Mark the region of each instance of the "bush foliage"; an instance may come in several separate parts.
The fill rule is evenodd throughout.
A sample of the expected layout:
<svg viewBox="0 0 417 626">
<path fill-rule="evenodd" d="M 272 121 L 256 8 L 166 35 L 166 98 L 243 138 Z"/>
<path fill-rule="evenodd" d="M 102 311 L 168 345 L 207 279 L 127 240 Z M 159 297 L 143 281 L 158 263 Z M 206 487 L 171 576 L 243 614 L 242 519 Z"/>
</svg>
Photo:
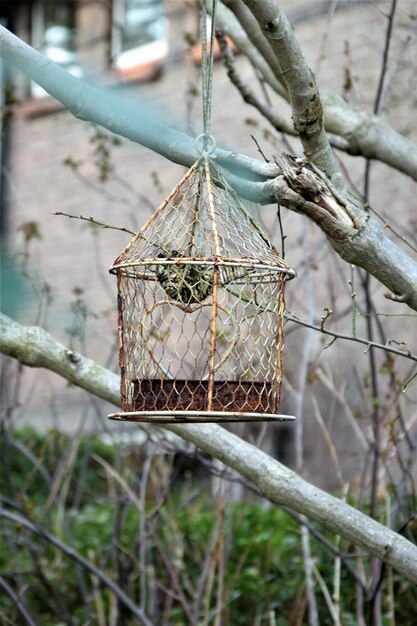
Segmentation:
<svg viewBox="0 0 417 626">
<path fill-rule="evenodd" d="M 107 575 L 146 613 L 153 624 L 175 626 L 221 624 L 225 626 L 300 626 L 308 623 L 304 567 L 301 548 L 300 525 L 291 515 L 252 495 L 235 504 L 212 495 L 211 480 L 188 469 L 178 481 L 172 482 L 173 455 L 154 455 L 146 470 L 146 447 L 135 445 L 124 446 L 107 444 L 95 437 L 84 437 L 75 442 L 56 430 L 43 435 L 25 428 L 14 435 L 2 436 L 0 486 L 4 510 L 18 514 L 52 535 Z M 40 534 L 33 533 L 19 523 L 3 517 L 1 521 L 0 566 L 3 579 L 24 603 L 36 623 L 44 626 L 131 625 L 139 623 L 130 612 L 98 578 Z M 335 556 L 321 541 L 311 536 L 314 577 L 321 624 L 333 624 L 331 609 L 334 604 Z M 411 585 L 392 574 L 392 585 L 382 585 L 385 624 L 390 624 L 390 598 L 395 597 L 396 624 L 411 624 L 417 612 L 417 602 Z M 355 625 L 356 582 L 342 563 L 340 577 L 341 624 Z M 0 623 L 22 625 L 28 622 L 9 593 L 0 595 Z M 327 534 L 326 539 L 348 557 L 353 557 L 354 546 L 336 544 L 333 536 Z"/>
</svg>

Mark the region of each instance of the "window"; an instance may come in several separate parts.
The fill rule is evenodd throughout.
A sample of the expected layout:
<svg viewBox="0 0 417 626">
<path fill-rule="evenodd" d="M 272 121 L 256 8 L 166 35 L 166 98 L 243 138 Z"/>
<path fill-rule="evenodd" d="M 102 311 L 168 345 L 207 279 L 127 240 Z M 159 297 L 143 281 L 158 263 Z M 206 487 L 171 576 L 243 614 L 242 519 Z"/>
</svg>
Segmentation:
<svg viewBox="0 0 417 626">
<path fill-rule="evenodd" d="M 80 76 L 82 72 L 77 58 L 76 45 L 75 0 L 36 0 L 33 4 L 32 23 L 32 42 L 34 47 L 75 76 Z M 46 95 L 45 91 L 33 82 L 32 87 L 32 94 L 37 97 Z"/>
<path fill-rule="evenodd" d="M 122 71 L 127 71 L 133 68 L 158 67 L 168 54 L 167 23 L 164 14 L 164 5 L 163 0 L 113 0 L 112 58 L 114 66 Z"/>
</svg>

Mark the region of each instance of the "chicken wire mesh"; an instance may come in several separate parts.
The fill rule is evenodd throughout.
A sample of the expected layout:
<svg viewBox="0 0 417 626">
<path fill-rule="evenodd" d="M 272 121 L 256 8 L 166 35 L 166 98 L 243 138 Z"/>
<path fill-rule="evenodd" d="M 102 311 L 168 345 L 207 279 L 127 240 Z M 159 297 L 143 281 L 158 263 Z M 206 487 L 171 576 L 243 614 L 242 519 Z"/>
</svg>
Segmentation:
<svg viewBox="0 0 417 626">
<path fill-rule="evenodd" d="M 166 422 L 251 421 L 293 419 L 279 414 L 285 281 L 295 275 L 270 243 L 211 161 L 202 157 L 190 170 L 118 257 L 110 271 L 117 275 L 119 324 L 122 411 L 111 415 L 113 419 Z"/>
</svg>

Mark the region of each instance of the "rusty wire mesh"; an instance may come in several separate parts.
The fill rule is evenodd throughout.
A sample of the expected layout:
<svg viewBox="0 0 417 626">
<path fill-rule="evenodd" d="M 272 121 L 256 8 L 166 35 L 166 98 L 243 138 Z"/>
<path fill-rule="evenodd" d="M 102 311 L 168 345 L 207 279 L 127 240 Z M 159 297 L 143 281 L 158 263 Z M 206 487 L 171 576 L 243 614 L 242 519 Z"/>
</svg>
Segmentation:
<svg viewBox="0 0 417 626">
<path fill-rule="evenodd" d="M 212 181 L 213 164 L 204 157 L 194 165 L 116 260 L 111 270 L 118 278 L 118 295 L 122 412 L 113 414 L 112 418 L 142 421 L 232 421 L 285 419 L 278 415 L 281 377 L 282 324 L 285 280 L 294 276 L 294 272 L 287 266 L 239 201 L 237 196 L 215 169 L 216 185 Z"/>
</svg>

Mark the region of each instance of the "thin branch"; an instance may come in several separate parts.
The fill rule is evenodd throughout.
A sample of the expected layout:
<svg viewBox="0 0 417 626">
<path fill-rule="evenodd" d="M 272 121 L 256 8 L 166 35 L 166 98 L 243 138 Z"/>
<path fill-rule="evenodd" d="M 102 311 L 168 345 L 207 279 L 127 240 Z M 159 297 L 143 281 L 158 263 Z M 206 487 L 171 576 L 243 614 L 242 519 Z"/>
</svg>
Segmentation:
<svg viewBox="0 0 417 626">
<path fill-rule="evenodd" d="M 219 3 L 217 9 L 216 24 L 235 44 L 238 50 L 247 57 L 251 64 L 259 73 L 268 85 L 279 95 L 288 100 L 286 88 L 280 81 L 280 71 L 277 75 L 274 70 L 265 58 L 265 55 L 260 51 L 258 46 L 254 46 L 247 33 L 231 10 L 225 6 L 225 3 Z"/>
<path fill-rule="evenodd" d="M 88 222 L 92 224 L 100 227 L 104 229 L 108 229 L 115 230 L 127 233 L 131 235 L 136 235 L 136 232 L 130 230 L 124 227 L 120 227 L 106 224 L 96 220 L 91 217 L 87 217 L 80 215 L 78 216 L 59 211 L 53 211 L 52 215 L 60 216 L 64 216 L 72 219 L 76 219 Z"/>
<path fill-rule="evenodd" d="M 284 98 L 288 100 L 288 96 L 283 79 L 280 65 L 267 39 L 262 32 L 258 23 L 251 12 L 241 0 L 222 0 L 223 4 L 229 8 L 232 12 L 245 32 L 249 40 L 262 56 L 271 69 L 277 79 L 282 86 L 284 90 L 281 94 Z M 233 38 L 233 29 L 231 33 Z"/>
<path fill-rule="evenodd" d="M 319 618 L 313 578 L 313 560 L 311 554 L 310 536 L 307 526 L 303 523 L 301 527 L 301 544 L 303 557 L 305 577 L 305 582 L 307 598 L 308 600 L 309 626 L 319 626 Z M 302 521 L 304 522 L 304 516 L 302 516 Z"/>
<path fill-rule="evenodd" d="M 314 374 L 327 390 L 331 394 L 344 410 L 346 417 L 364 452 L 368 455 L 369 453 L 369 444 L 355 417 L 351 408 L 345 398 L 344 394 L 338 389 L 321 368 L 315 368 Z"/>
<path fill-rule="evenodd" d="M 313 413 L 321 432 L 330 456 L 333 463 L 336 474 L 339 489 L 343 489 L 343 479 L 342 472 L 339 461 L 336 449 L 331 437 L 328 429 L 322 416 L 318 402 L 315 394 L 312 399 L 313 405 Z"/>
<path fill-rule="evenodd" d="M 405 351 L 394 348 L 389 345 L 382 344 L 359 337 L 353 335 L 349 335 L 330 330 L 322 325 L 311 324 L 292 314 L 287 311 L 285 314 L 285 319 L 290 322 L 293 322 L 304 327 L 311 328 L 323 334 L 339 339 L 355 342 L 364 345 L 369 349 L 370 347 L 380 349 L 385 351 L 417 362 L 417 355 L 413 354 L 409 351 Z"/>
<path fill-rule="evenodd" d="M 305 516 L 299 515 L 291 509 L 287 507 L 280 507 L 292 517 L 298 521 L 301 525 L 305 524 L 308 528 L 310 533 L 328 550 L 337 558 L 341 560 L 345 568 L 354 579 L 361 589 L 365 591 L 367 588 L 367 584 L 365 579 L 361 577 L 357 570 L 350 563 L 348 558 L 337 548 L 313 525 L 306 520 Z"/>
<path fill-rule="evenodd" d="M 374 103 L 373 111 L 376 115 L 379 111 L 382 99 L 385 80 L 388 64 L 388 57 L 391 43 L 394 20 L 397 4 L 397 0 L 392 0 L 391 7 L 388 17 L 388 22 L 382 61 L 382 64 L 377 91 Z"/>
<path fill-rule="evenodd" d="M 313 561 L 312 566 L 312 570 L 317 580 L 330 613 L 331 617 L 333 621 L 333 626 L 340 626 L 340 621 L 336 607 L 332 600 L 331 595 L 326 584 L 317 567 Z"/>
<path fill-rule="evenodd" d="M 414 252 L 417 253 L 417 247 L 411 243 L 403 236 L 399 233 L 397 229 L 391 226 L 381 214 L 372 207 L 368 206 L 367 208 L 374 214 L 376 215 L 383 224 L 384 228 L 389 230 Z"/>
<path fill-rule="evenodd" d="M 234 61 L 234 56 L 227 43 L 227 40 L 222 30 L 216 30 L 216 36 L 222 52 L 224 64 L 231 82 L 236 87 L 244 101 L 258 110 L 259 112 L 277 131 L 286 133 L 295 136 L 297 135 L 290 122 L 276 113 L 275 109 L 268 105 L 261 103 L 254 93 L 243 80 L 236 69 Z"/>
</svg>

